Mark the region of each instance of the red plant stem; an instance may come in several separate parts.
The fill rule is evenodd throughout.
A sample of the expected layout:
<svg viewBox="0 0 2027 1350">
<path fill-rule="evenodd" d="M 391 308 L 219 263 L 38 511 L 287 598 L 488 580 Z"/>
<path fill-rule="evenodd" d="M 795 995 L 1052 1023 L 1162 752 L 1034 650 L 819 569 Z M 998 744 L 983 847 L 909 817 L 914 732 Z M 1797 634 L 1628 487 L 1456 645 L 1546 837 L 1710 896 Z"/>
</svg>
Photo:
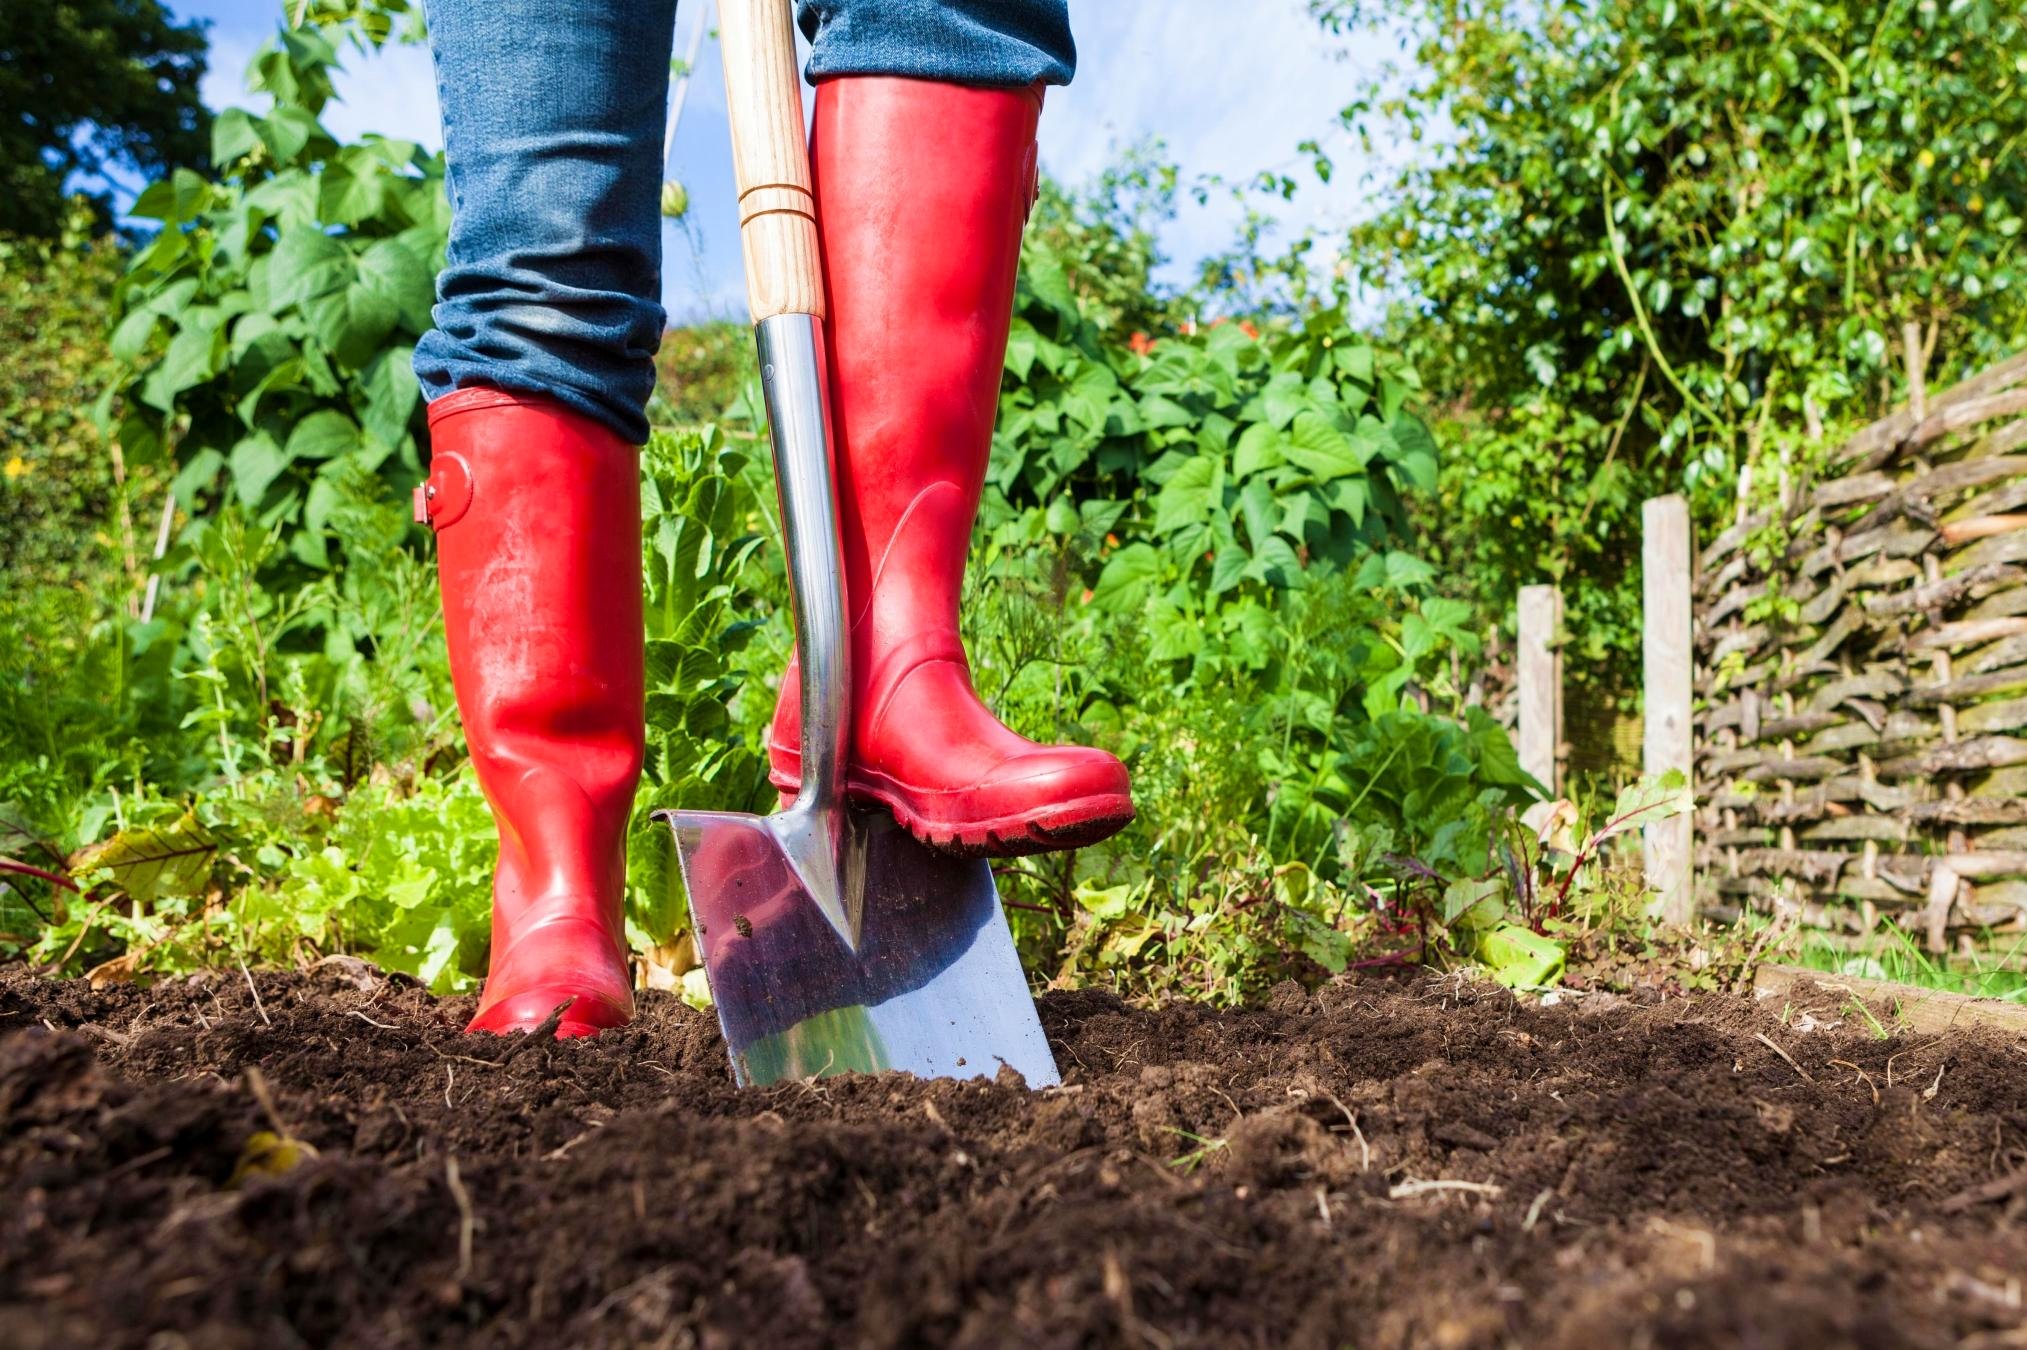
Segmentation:
<svg viewBox="0 0 2027 1350">
<path fill-rule="evenodd" d="M 35 877 L 51 884 L 65 888 L 74 893 L 82 893 L 79 885 L 71 878 L 7 858 L 0 858 L 0 872 L 11 872 Z"/>
<path fill-rule="evenodd" d="M 1366 969 L 1392 967 L 1406 968 L 1417 964 L 1406 951 L 1398 951 L 1349 963 L 1351 969 Z"/>
</svg>

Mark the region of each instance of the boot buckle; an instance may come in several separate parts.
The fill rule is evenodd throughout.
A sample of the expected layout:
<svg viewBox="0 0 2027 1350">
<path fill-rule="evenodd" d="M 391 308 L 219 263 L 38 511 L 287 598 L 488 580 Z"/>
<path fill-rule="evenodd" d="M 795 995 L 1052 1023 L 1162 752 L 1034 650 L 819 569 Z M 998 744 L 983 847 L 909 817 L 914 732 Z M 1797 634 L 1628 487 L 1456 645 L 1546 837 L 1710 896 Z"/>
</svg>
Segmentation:
<svg viewBox="0 0 2027 1350">
<path fill-rule="evenodd" d="M 415 523 L 426 524 L 439 531 L 453 524 L 463 516 L 470 506 L 473 494 L 473 482 L 470 466 L 463 456 L 452 451 L 433 455 L 429 479 L 414 488 L 412 506 Z"/>
</svg>

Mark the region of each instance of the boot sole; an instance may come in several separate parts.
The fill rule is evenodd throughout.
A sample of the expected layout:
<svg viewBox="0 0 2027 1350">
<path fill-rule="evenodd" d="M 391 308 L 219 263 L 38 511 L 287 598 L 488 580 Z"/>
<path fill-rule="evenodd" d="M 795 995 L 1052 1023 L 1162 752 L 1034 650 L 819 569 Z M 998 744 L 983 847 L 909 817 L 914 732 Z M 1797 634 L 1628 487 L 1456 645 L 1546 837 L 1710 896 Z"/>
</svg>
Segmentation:
<svg viewBox="0 0 2027 1350">
<path fill-rule="evenodd" d="M 631 1014 L 615 1006 L 608 998 L 577 987 L 558 985 L 526 989 L 484 1005 L 465 1030 L 467 1034 L 491 1033 L 500 1035 L 531 1032 L 538 1028 L 559 1005 L 570 1001 L 555 1031 L 557 1040 L 588 1036 L 627 1025 Z"/>
<path fill-rule="evenodd" d="M 916 810 L 901 791 L 857 778 L 848 778 L 845 791 L 850 799 L 876 802 L 888 809 L 897 821 L 916 840 L 932 850 L 952 856 L 971 858 L 1003 858 L 1072 850 L 1098 843 L 1116 834 L 1136 817 L 1131 797 L 1121 794 L 1102 794 L 1056 804 L 1039 811 L 980 820 L 954 821 L 932 818 Z M 790 800 L 800 783 L 770 772 L 770 783 Z"/>
</svg>

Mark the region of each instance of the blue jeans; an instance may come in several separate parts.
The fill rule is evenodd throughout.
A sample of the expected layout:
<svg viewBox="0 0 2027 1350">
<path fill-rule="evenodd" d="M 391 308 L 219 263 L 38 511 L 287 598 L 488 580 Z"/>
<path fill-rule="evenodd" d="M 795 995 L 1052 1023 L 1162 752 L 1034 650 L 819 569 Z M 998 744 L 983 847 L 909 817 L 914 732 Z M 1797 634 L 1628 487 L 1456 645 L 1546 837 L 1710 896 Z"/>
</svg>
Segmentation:
<svg viewBox="0 0 2027 1350">
<path fill-rule="evenodd" d="M 660 303 L 662 146 L 676 0 L 426 0 L 426 18 L 438 76 L 453 222 L 431 330 L 417 346 L 414 366 L 427 399 L 475 384 L 553 398 L 637 443 L 645 442 L 655 354 L 667 318 Z M 999 88 L 1069 81 L 1076 61 L 1064 0 L 797 0 L 797 18 L 813 45 L 806 76 L 896 75 Z"/>
</svg>

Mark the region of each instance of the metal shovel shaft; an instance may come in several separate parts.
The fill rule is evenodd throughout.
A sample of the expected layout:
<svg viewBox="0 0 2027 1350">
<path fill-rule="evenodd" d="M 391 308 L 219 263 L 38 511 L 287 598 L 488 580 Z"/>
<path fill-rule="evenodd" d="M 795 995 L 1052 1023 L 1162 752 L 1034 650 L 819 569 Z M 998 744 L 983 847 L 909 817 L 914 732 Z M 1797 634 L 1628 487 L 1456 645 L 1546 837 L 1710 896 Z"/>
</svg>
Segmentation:
<svg viewBox="0 0 2027 1350">
<path fill-rule="evenodd" d="M 785 852 L 824 917 L 848 946 L 856 947 L 859 936 L 859 897 L 842 883 L 845 831 L 841 777 L 850 722 L 850 665 L 838 512 L 833 490 L 824 339 L 821 321 L 809 314 L 780 314 L 761 319 L 754 328 L 783 518 L 784 545 L 789 567 L 792 613 L 800 650 L 801 782 L 795 803 L 771 820 Z"/>
</svg>

